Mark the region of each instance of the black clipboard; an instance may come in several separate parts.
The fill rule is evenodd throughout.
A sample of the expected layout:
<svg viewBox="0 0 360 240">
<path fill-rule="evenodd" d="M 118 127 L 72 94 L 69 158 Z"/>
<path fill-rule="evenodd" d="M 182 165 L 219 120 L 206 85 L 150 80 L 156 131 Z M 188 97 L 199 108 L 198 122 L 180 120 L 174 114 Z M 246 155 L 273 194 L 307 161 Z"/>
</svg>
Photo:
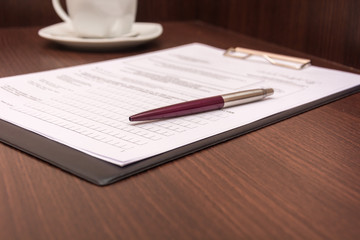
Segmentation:
<svg viewBox="0 0 360 240">
<path fill-rule="evenodd" d="M 360 91 L 360 86 L 354 87 L 297 107 L 270 116 L 240 127 L 212 136 L 155 156 L 121 167 L 111 163 L 104 161 L 60 143 L 0 119 L 0 141 L 46 162 L 96 185 L 103 186 L 111 184 L 128 177 L 155 167 L 182 157 L 189 154 L 259 129 L 307 111 L 328 103 L 332 102 Z M 247 59 L 252 56 L 258 56 L 263 58 L 271 64 L 294 69 L 300 70 L 310 65 L 310 60 L 283 55 L 243 48 L 230 48 L 225 51 L 224 56 L 243 59 Z M 288 62 L 291 64 L 284 63 L 284 61 Z"/>
</svg>

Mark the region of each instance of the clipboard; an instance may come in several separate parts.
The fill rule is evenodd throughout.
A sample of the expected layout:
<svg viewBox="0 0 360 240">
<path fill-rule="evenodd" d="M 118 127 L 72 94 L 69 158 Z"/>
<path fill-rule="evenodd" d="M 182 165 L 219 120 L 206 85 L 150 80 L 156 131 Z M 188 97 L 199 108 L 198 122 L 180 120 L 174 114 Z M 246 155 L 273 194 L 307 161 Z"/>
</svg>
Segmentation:
<svg viewBox="0 0 360 240">
<path fill-rule="evenodd" d="M 237 47 L 232 47 L 230 48 L 229 48 L 225 51 L 224 56 L 232 57 L 245 60 L 245 59 L 249 59 L 252 56 L 257 56 L 261 57 L 271 64 L 283 67 L 288 68 L 299 70 L 301 70 L 311 65 L 311 60 L 309 59 L 295 57 L 268 52 L 260 51 L 252 49 Z"/>
<path fill-rule="evenodd" d="M 360 86 L 354 87 L 300 106 L 281 112 L 259 120 L 201 140 L 192 143 L 158 155 L 121 167 L 99 159 L 77 150 L 15 125 L 0 119 L 0 141 L 48 163 L 89 182 L 101 186 L 105 186 L 155 167 L 180 158 L 184 156 L 201 150 L 220 143 L 262 128 L 291 117 L 312 109 L 355 93 L 360 90 Z"/>
</svg>

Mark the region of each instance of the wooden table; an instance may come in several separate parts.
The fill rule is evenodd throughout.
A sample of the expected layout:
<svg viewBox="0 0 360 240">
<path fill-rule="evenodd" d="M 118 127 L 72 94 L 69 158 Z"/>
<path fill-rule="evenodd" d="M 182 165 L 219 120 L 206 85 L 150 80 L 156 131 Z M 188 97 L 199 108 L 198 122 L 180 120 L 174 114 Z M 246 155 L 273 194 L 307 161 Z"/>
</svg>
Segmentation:
<svg viewBox="0 0 360 240">
<path fill-rule="evenodd" d="M 360 93 L 353 95 L 289 119 L 155 168 L 106 187 L 98 187 L 4 144 L 0 144 L 0 239 L 206 239 L 360 239 Z M 147 52 L 193 42 L 202 42 L 218 47 L 241 46 L 301 56 L 305 55 L 199 22 L 163 22 L 164 34 L 156 41 L 134 49 L 110 52 L 81 52 L 70 50 L 49 42 L 37 36 L 39 28 L 0 28 L 0 77 L 39 71 L 110 59 Z M 358 69 L 352 69 L 324 60 L 313 58 L 315 64 L 360 73 Z"/>
</svg>

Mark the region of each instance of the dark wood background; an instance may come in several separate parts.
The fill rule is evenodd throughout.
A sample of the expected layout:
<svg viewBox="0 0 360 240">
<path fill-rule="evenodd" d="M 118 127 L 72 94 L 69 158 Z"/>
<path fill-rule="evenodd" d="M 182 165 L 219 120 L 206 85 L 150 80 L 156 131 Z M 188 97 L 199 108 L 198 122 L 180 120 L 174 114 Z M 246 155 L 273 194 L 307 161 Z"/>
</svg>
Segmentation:
<svg viewBox="0 0 360 240">
<path fill-rule="evenodd" d="M 360 68 L 360 0 L 354 0 L 138 0 L 138 10 L 137 21 L 168 21 L 199 20 L 229 29 L 247 35 L 326 59 L 355 68 Z M 1 0 L 0 7 L 0 27 L 17 26 L 32 26 L 52 24 L 60 21 L 53 10 L 51 4 L 51 0 Z"/>
</svg>

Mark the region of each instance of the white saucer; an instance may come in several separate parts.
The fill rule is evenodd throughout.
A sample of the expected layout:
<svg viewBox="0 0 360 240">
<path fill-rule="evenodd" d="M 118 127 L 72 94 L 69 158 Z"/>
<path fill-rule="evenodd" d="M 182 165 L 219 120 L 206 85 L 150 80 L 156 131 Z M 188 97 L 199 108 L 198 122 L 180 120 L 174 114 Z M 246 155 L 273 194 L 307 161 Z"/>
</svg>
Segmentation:
<svg viewBox="0 0 360 240">
<path fill-rule="evenodd" d="M 155 23 L 135 23 L 133 26 L 132 32 L 126 36 L 111 38 L 83 38 L 76 36 L 76 33 L 72 30 L 72 26 L 66 23 L 62 22 L 40 29 L 38 33 L 41 37 L 58 43 L 69 47 L 81 49 L 96 50 L 118 49 L 123 48 L 130 47 L 142 44 L 152 40 L 158 37 L 162 34 L 163 30 L 162 25 Z"/>
</svg>

